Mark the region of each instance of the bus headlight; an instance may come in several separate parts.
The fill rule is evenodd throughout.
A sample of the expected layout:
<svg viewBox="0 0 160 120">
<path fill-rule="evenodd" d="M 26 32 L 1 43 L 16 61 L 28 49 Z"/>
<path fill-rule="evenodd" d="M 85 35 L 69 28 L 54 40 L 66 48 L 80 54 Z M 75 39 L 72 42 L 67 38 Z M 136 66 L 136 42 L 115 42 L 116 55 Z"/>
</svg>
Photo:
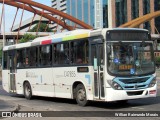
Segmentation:
<svg viewBox="0 0 160 120">
<path fill-rule="evenodd" d="M 156 84 L 156 80 L 155 76 L 151 82 L 150 81 L 149 87 L 154 87 L 154 85 Z"/>
<path fill-rule="evenodd" d="M 118 83 L 111 80 L 108 80 L 108 83 L 113 89 L 118 90 L 122 90 L 122 88 Z"/>
</svg>

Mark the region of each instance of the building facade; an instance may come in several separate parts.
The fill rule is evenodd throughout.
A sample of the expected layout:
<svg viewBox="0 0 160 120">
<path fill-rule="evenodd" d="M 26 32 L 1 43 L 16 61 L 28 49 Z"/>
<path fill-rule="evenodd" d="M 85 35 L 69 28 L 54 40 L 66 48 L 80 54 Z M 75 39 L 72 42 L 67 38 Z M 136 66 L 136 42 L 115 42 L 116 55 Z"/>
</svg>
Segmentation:
<svg viewBox="0 0 160 120">
<path fill-rule="evenodd" d="M 67 0 L 51 0 L 51 7 L 53 7 L 53 8 L 63 12 L 66 13 L 67 13 L 67 5 L 66 7 Z M 62 27 L 60 26 L 57 27 L 57 24 L 52 23 L 52 25 L 50 25 L 50 28 L 58 32 L 61 31 Z M 52 15 L 58 19 L 60 19 L 59 16 L 56 15 Z"/>
<path fill-rule="evenodd" d="M 147 14 L 155 11 L 155 5 L 154 1 L 158 1 L 156 0 L 107 0 L 112 3 L 110 3 L 112 7 L 109 7 L 111 8 L 107 11 L 111 11 L 112 15 L 112 16 L 109 17 L 111 18 L 110 21 L 112 18 L 113 24 L 112 22 L 111 27 L 117 27 L 136 18 L 140 17 Z M 155 21 L 154 19 L 149 22 L 147 22 L 141 25 L 140 27 L 143 28 L 150 30 L 154 35 L 155 31 Z"/>
<path fill-rule="evenodd" d="M 65 13 L 66 13 L 66 0 L 52 0 L 51 3 L 52 1 L 51 7 L 53 7 L 53 8 L 61 11 Z"/>
<path fill-rule="evenodd" d="M 69 14 L 80 20 L 85 21 L 83 22 L 87 23 L 95 28 L 113 27 L 117 27 L 121 25 L 134 19 L 149 13 L 153 12 L 157 10 L 160 10 L 160 0 L 66 0 L 66 8 L 67 14 Z M 156 33 L 155 26 L 157 27 L 158 24 L 158 28 L 157 28 L 160 32 L 160 22 L 159 24 L 158 19 L 156 20 L 154 19 L 141 25 L 140 27 L 143 28 L 150 30 L 152 34 Z M 73 25 L 73 23 L 69 22 L 70 25 Z"/>
<path fill-rule="evenodd" d="M 86 23 L 92 26 L 94 26 L 94 11 L 95 13 L 93 6 L 94 8 L 94 4 L 93 0 L 67 0 L 67 14 L 69 14 L 74 17 L 85 22 Z M 68 24 L 73 25 L 74 25 L 73 23 L 69 21 Z"/>
<path fill-rule="evenodd" d="M 153 10 L 157 11 L 160 10 L 160 0 L 156 0 L 154 1 L 155 9 Z M 160 33 L 160 24 L 159 20 L 160 22 L 160 17 L 156 17 L 158 18 L 155 18 L 155 25 L 157 28 Z"/>
<path fill-rule="evenodd" d="M 107 17 L 108 12 L 106 11 L 108 11 L 106 7 L 108 1 L 106 0 L 67 0 L 67 14 L 71 14 L 69 15 L 73 16 L 78 19 L 83 21 L 88 24 L 94 27 L 95 28 L 102 28 L 108 26 L 108 23 L 106 23 L 108 18 Z M 70 25 L 73 25 L 73 23 L 69 22 Z"/>
</svg>

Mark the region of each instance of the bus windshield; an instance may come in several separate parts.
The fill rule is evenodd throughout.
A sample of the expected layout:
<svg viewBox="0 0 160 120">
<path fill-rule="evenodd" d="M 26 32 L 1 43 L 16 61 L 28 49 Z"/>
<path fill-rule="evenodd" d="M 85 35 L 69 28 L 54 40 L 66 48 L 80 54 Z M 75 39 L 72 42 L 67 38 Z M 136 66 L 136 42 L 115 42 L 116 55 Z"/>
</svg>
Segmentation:
<svg viewBox="0 0 160 120">
<path fill-rule="evenodd" d="M 154 72 L 155 71 L 154 66 L 155 68 L 153 56 L 152 50 L 153 52 L 152 44 L 150 43 L 146 43 L 138 42 L 132 43 L 114 42 L 115 43 L 111 43 L 107 44 L 108 62 L 108 69 L 109 73 L 113 74 L 114 75 L 120 76 L 139 75 L 149 74 Z"/>
</svg>

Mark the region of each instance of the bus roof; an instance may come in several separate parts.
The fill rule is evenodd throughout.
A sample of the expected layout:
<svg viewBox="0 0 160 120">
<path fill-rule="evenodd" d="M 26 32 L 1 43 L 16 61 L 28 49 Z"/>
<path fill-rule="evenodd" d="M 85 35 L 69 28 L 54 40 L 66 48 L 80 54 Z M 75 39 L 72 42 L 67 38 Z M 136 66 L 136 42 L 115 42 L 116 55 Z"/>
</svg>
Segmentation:
<svg viewBox="0 0 160 120">
<path fill-rule="evenodd" d="M 70 31 L 69 31 L 62 33 L 55 34 L 48 36 L 43 37 L 39 37 L 29 42 L 23 43 L 7 46 L 6 45 L 3 49 L 4 51 L 6 50 L 17 49 L 27 47 L 33 46 L 42 45 L 48 44 L 61 42 L 66 41 L 72 40 L 85 38 L 89 37 L 96 36 L 103 34 L 108 30 L 139 30 L 148 31 L 144 29 L 134 28 L 103 28 L 105 29 L 89 30 L 85 29 L 81 29 Z"/>
</svg>

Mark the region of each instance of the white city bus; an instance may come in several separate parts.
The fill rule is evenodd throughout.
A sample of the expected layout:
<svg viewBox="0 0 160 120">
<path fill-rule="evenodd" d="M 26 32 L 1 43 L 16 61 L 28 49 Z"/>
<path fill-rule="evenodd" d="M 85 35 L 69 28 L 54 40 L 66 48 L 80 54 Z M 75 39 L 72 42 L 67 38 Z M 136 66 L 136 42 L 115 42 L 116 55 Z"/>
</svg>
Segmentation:
<svg viewBox="0 0 160 120">
<path fill-rule="evenodd" d="M 143 29 L 114 28 L 114 29 L 85 30 L 77 30 L 53 35 L 45 37 L 40 37 L 30 42 L 7 46 L 3 47 L 3 62 L 2 81 L 3 87 L 7 92 L 24 95 L 27 99 L 31 99 L 32 96 L 40 96 L 55 97 L 75 99 L 79 105 L 84 106 L 91 100 L 94 101 L 104 101 L 108 102 L 113 101 L 126 101 L 130 99 L 134 99 L 152 97 L 156 97 L 157 91 L 157 87 L 153 49 L 153 44 L 149 32 Z"/>
</svg>

